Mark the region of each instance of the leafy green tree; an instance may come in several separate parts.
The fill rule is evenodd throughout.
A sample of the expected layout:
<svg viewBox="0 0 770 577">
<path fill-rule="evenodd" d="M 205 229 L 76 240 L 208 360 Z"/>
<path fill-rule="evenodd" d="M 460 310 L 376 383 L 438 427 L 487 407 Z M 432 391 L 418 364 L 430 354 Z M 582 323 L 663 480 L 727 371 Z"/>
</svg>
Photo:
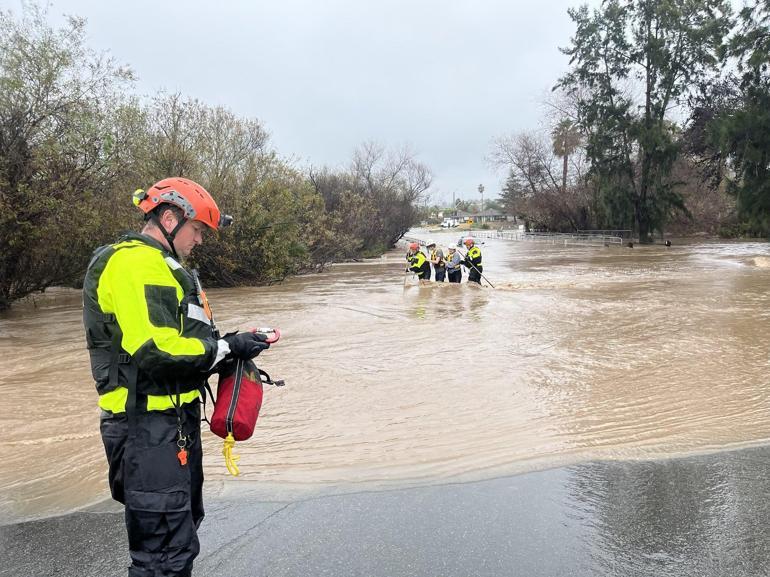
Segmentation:
<svg viewBox="0 0 770 577">
<path fill-rule="evenodd" d="M 770 0 L 756 0 L 740 12 L 739 29 L 730 42 L 727 53 L 737 64 L 738 77 L 733 86 L 731 102 L 717 111 L 715 120 L 710 126 L 712 138 L 729 161 L 732 175 L 728 180 L 728 189 L 736 198 L 739 218 L 745 223 L 748 231 L 755 234 L 770 235 Z"/>
<path fill-rule="evenodd" d="M 519 174 L 515 169 L 511 169 L 502 188 L 500 199 L 500 203 L 505 213 L 513 216 L 520 217 L 526 215 L 526 201 L 530 194 L 530 190 Z"/>
<path fill-rule="evenodd" d="M 302 271 L 308 263 L 308 248 L 300 233 L 302 226 L 301 215 L 306 211 L 305 197 L 299 191 L 307 185 L 301 174 L 274 174 L 264 179 L 241 198 L 237 213 L 237 225 L 224 230 L 215 238 L 198 248 L 194 254 L 194 262 L 211 286 L 235 286 L 249 284 L 270 284 Z M 277 166 L 279 172 L 284 172 Z"/>
<path fill-rule="evenodd" d="M 417 207 L 431 181 L 430 171 L 407 151 L 389 153 L 375 145 L 365 145 L 355 153 L 350 169 L 307 176 L 269 147 L 267 133 L 258 120 L 239 117 L 223 107 L 213 107 L 178 94 L 161 94 L 147 101 L 125 95 L 133 77 L 128 70 L 89 50 L 85 44 L 85 20 L 72 18 L 59 30 L 47 25 L 45 10 L 26 3 L 22 19 L 0 10 L 0 310 L 14 300 L 53 285 L 78 286 L 94 247 L 114 241 L 127 224 L 141 225 L 140 216 L 130 201 L 131 192 L 170 175 L 194 179 L 213 193 L 222 211 L 234 215 L 236 225 L 215 235 L 194 253 L 192 262 L 208 285 L 227 286 L 277 282 L 289 275 L 319 269 L 333 260 L 381 254 L 411 227 L 417 216 Z"/>
<path fill-rule="evenodd" d="M 503 211 L 503 206 L 501 202 L 497 199 L 490 199 L 485 201 L 484 206 L 485 210 L 494 210 Z"/>
<path fill-rule="evenodd" d="M 17 21 L 11 12 L 0 11 L 0 309 L 8 307 L 11 301 L 54 284 L 77 284 L 82 276 L 93 246 L 93 240 L 116 229 L 120 211 L 102 210 L 98 207 L 112 207 L 117 183 L 128 168 L 119 163 L 125 136 L 130 130 L 134 116 L 130 104 L 122 100 L 120 91 L 131 79 L 131 72 L 85 47 L 84 20 L 71 17 L 59 30 L 47 25 L 45 11 L 33 5 L 26 5 L 23 17 Z"/>
<path fill-rule="evenodd" d="M 369 252 L 365 239 L 370 221 L 376 210 L 371 200 L 355 190 L 354 178 L 349 171 L 335 171 L 325 168 L 319 171 L 311 171 L 309 177 L 315 191 L 323 201 L 325 212 L 328 216 L 328 242 L 326 247 L 321 249 L 335 258 L 357 258 Z"/>
<path fill-rule="evenodd" d="M 653 231 L 662 227 L 672 210 L 686 210 L 671 173 L 679 152 L 675 125 L 668 118 L 671 109 L 680 103 L 691 87 L 715 69 L 724 38 L 731 26 L 729 2 L 723 0 L 607 0 L 591 14 L 586 6 L 568 11 L 577 28 L 570 47 L 563 50 L 571 59 L 572 70 L 560 80 L 559 86 L 578 96 L 579 122 L 587 133 L 587 154 L 591 162 L 590 175 L 598 192 L 607 226 L 622 228 L 632 221 L 642 242 L 648 242 Z"/>
</svg>

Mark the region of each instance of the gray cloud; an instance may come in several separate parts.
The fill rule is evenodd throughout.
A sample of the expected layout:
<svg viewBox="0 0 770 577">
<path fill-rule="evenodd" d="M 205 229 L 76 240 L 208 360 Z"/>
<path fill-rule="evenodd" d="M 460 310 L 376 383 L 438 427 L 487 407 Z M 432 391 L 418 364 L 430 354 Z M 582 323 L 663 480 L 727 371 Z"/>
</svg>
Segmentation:
<svg viewBox="0 0 770 577">
<path fill-rule="evenodd" d="M 233 0 L 208 1 L 147 0 L 119 3 L 80 0 L 53 0 L 50 12 L 53 19 L 65 13 L 87 17 L 90 45 L 99 50 L 109 50 L 118 61 L 129 64 L 139 76 L 138 91 L 147 95 L 164 88 L 230 108 L 238 114 L 259 118 L 271 133 L 272 142 L 281 154 L 295 157 L 308 164 L 338 166 L 347 163 L 353 149 L 363 141 L 375 141 L 391 146 L 408 145 L 433 169 L 438 196 L 476 198 L 478 183 L 484 182 L 488 199 L 497 195 L 502 175 L 493 175 L 484 162 L 492 138 L 504 133 L 536 127 L 541 114 L 539 100 L 566 68 L 567 60 L 557 49 L 568 44 L 573 28 L 566 11 L 575 1 L 524 2 L 497 0 L 455 1 L 383 1 L 375 3 L 347 0 L 318 1 L 306 0 L 261 1 Z M 0 6 L 18 11 L 20 2 L 0 0 Z"/>
</svg>

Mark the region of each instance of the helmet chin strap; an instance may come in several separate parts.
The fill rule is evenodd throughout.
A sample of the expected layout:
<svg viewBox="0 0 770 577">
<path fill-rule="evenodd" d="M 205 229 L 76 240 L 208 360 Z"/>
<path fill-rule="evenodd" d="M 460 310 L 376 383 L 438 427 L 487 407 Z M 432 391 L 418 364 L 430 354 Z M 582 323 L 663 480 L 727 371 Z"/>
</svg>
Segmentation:
<svg viewBox="0 0 770 577">
<path fill-rule="evenodd" d="M 154 222 L 161 232 L 167 241 L 171 250 L 172 254 L 176 260 L 180 260 L 174 245 L 174 238 L 187 221 L 187 219 L 183 217 L 178 220 L 177 224 L 172 231 L 168 232 L 162 224 L 156 213 L 153 211 L 150 215 L 150 220 Z"/>
</svg>

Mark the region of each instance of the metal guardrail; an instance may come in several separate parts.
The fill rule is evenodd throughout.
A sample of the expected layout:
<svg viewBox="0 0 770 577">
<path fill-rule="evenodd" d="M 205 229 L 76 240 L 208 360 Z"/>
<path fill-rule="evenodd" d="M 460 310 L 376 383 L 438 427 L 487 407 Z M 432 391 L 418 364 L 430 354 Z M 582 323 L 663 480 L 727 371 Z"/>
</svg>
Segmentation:
<svg viewBox="0 0 770 577">
<path fill-rule="evenodd" d="M 492 238 L 519 241 L 567 245 L 610 246 L 614 245 L 621 246 L 623 242 L 623 238 L 619 236 L 601 234 L 577 233 L 528 232 L 513 230 L 497 230 L 495 231 L 474 231 L 472 236 L 476 238 Z"/>
<path fill-rule="evenodd" d="M 583 246 L 622 246 L 624 239 L 620 236 L 579 232 L 575 233 L 528 232 L 516 230 L 494 230 L 482 231 L 468 231 L 467 236 L 482 239 L 497 239 L 528 242 L 535 242 L 566 246 L 570 245 Z M 424 239 L 405 235 L 400 240 L 406 242 L 416 242 L 421 245 L 426 244 Z"/>
<path fill-rule="evenodd" d="M 426 241 L 424 239 L 416 237 L 405 235 L 400 238 L 398 242 L 402 242 L 409 243 L 415 242 L 419 244 L 424 246 Z"/>
<path fill-rule="evenodd" d="M 581 234 L 603 235 L 605 236 L 620 237 L 624 239 L 630 239 L 633 235 L 633 231 L 630 229 L 605 229 L 593 230 L 588 229 L 584 230 L 577 230 L 576 233 Z"/>
</svg>

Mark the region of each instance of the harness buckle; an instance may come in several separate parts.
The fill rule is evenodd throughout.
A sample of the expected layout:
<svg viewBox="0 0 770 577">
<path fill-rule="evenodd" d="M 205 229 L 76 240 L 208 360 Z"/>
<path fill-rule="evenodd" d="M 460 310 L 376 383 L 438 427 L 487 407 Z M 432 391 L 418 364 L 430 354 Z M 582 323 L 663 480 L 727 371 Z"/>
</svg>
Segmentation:
<svg viewBox="0 0 770 577">
<path fill-rule="evenodd" d="M 129 354 L 125 353 L 120 353 L 118 356 L 118 363 L 121 364 L 129 364 L 131 358 Z"/>
</svg>

